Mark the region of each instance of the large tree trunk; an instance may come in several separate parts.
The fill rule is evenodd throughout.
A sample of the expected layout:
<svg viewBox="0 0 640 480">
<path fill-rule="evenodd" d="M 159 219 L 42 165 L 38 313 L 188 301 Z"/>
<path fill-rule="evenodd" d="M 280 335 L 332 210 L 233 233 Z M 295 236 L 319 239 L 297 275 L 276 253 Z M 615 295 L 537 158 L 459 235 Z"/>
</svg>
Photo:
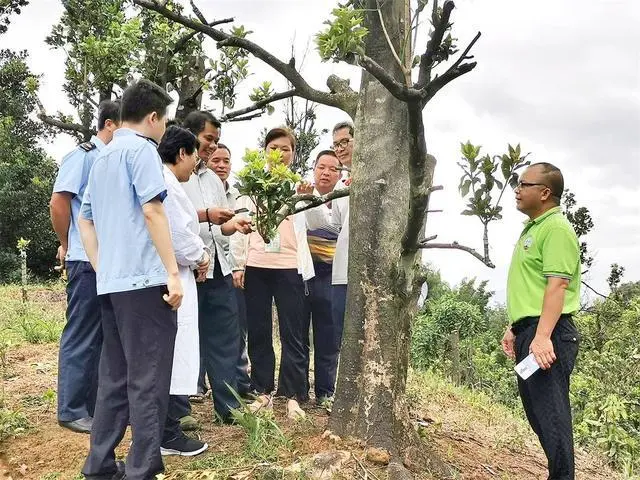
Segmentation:
<svg viewBox="0 0 640 480">
<path fill-rule="evenodd" d="M 176 114 L 176 120 L 182 122 L 190 112 L 201 109 L 205 71 L 204 60 L 201 55 L 193 55 L 178 75 L 180 79 L 178 92 L 179 98 Z"/>
<path fill-rule="evenodd" d="M 363 71 L 359 103 L 355 121 L 355 144 L 350 201 L 349 286 L 336 398 L 330 421 L 330 429 L 338 435 L 357 437 L 370 445 L 387 449 L 396 462 L 400 460 L 408 447 L 418 444 L 419 440 L 410 422 L 405 394 L 411 334 L 411 321 L 416 308 L 419 289 L 413 288 L 413 273 L 416 262 L 416 250 L 403 253 L 401 240 L 405 233 L 410 195 L 410 158 L 420 154 L 426 167 L 425 187 L 430 186 L 434 164 L 427 162 L 420 107 L 411 111 L 407 104 L 396 99 L 372 76 Z M 403 75 L 390 50 L 379 20 L 375 1 L 368 1 L 364 7 L 371 10 L 367 15 L 369 34 L 367 38 L 366 53 L 399 81 L 404 82 Z M 383 16 L 386 28 L 397 52 L 401 51 L 400 40 L 405 38 L 406 1 L 383 1 Z"/>
<path fill-rule="evenodd" d="M 331 418 L 331 427 L 338 434 L 355 436 L 394 452 L 405 442 L 410 434 L 407 409 L 402 395 L 405 390 L 410 328 L 405 299 L 396 295 L 398 274 L 397 269 L 409 198 L 409 118 L 406 104 L 396 99 L 372 76 L 363 71 L 358 109 L 355 121 L 355 144 L 350 201 L 349 288 L 336 401 Z M 375 10 L 375 1 L 366 6 L 374 10 L 369 16 L 366 54 L 402 81 L 402 74 L 391 54 Z M 404 17 L 403 2 L 386 2 L 383 10 L 387 31 L 396 37 L 401 30 L 400 20 Z"/>
</svg>

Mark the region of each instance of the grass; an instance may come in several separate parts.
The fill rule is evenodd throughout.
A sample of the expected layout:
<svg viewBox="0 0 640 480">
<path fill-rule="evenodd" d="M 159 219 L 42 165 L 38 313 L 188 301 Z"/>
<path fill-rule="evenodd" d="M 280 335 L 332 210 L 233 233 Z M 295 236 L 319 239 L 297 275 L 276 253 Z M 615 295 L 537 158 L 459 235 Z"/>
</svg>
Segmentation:
<svg viewBox="0 0 640 480">
<path fill-rule="evenodd" d="M 6 368 L 6 351 L 11 344 L 16 345 L 26 342 L 32 344 L 57 343 L 64 327 L 65 319 L 64 305 L 57 301 L 48 301 L 47 295 L 58 298 L 63 290 L 62 285 L 56 283 L 49 285 L 29 286 L 28 291 L 28 302 L 22 303 L 20 287 L 13 285 L 0 285 L 0 298 L 4 298 L 0 305 L 0 365 L 4 362 Z"/>
<path fill-rule="evenodd" d="M 434 424 L 428 427 L 429 433 L 441 429 L 443 424 L 454 425 L 456 432 L 477 433 L 481 438 L 490 439 L 495 448 L 507 448 L 512 451 L 518 452 L 524 450 L 527 440 L 533 439 L 531 431 L 527 423 L 523 418 L 515 417 L 512 410 L 492 399 L 484 393 L 464 387 L 455 385 L 435 373 L 411 370 L 407 387 L 407 395 L 411 404 L 435 417 L 432 419 Z"/>
<path fill-rule="evenodd" d="M 30 425 L 25 415 L 21 412 L 17 410 L 11 410 L 7 408 L 2 408 L 0 411 L 0 442 L 1 442 L 11 437 L 14 437 L 25 432 L 29 429 Z"/>
</svg>

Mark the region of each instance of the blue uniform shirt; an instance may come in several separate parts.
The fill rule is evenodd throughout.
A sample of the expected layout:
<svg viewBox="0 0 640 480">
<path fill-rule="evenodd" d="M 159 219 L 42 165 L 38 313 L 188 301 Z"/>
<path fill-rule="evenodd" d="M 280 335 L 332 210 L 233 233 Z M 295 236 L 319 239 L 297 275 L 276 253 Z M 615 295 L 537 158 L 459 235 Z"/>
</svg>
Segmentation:
<svg viewBox="0 0 640 480">
<path fill-rule="evenodd" d="M 161 160 L 157 152 L 155 143 L 127 128 L 121 128 L 115 132 L 112 142 L 101 151 L 91 171 L 81 210 L 82 217 L 93 221 L 96 231 L 98 243 L 98 265 L 96 278 L 98 295 L 146 288 L 167 283 L 167 273 L 147 230 L 142 206 L 157 197 L 163 200 L 167 194 L 163 175 Z"/>
<path fill-rule="evenodd" d="M 87 257 L 82 244 L 78 227 L 78 217 L 89 175 L 92 166 L 100 150 L 106 146 L 98 137 L 93 136 L 90 141 L 97 147 L 89 152 L 84 150 L 79 146 L 63 158 L 56 179 L 53 190 L 54 193 L 67 192 L 72 195 L 71 206 L 71 217 L 68 235 L 68 246 L 65 261 L 88 261 Z"/>
</svg>

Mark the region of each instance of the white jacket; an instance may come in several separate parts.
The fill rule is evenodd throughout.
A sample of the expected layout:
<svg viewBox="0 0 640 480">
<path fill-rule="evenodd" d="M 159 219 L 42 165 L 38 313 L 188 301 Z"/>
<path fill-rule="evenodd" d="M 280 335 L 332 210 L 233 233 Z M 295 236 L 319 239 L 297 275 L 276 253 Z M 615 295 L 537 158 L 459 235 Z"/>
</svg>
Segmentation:
<svg viewBox="0 0 640 480">
<path fill-rule="evenodd" d="M 314 277 L 315 273 L 312 259 L 307 241 L 307 228 L 304 213 L 300 213 L 292 216 L 293 223 L 297 244 L 297 261 L 298 265 L 297 270 L 305 282 Z M 249 235 L 232 235 L 230 238 L 230 255 L 233 264 L 232 267 L 234 271 L 245 269 L 249 243 Z M 250 199 L 246 196 L 242 196 L 237 199 L 236 206 L 237 209 L 246 208 L 250 211 L 255 211 L 255 207 Z"/>
<path fill-rule="evenodd" d="M 177 323 L 178 327 L 176 336 L 171 380 L 170 393 L 174 395 L 189 395 L 197 393 L 197 384 L 200 367 L 198 317 L 198 296 L 193 269 L 197 268 L 197 262 L 202 256 L 206 248 L 199 234 L 199 225 L 196 210 L 178 180 L 170 169 L 165 166 L 163 170 L 167 191 L 167 196 L 163 203 L 170 227 L 173 246 L 184 294 L 182 302 L 177 312 Z"/>
<path fill-rule="evenodd" d="M 307 227 L 309 230 L 322 229 L 338 233 L 335 256 L 334 255 L 332 270 L 332 285 L 346 285 L 348 282 L 348 261 L 349 239 L 349 197 L 345 196 L 332 201 L 332 208 L 330 216 L 325 213 L 323 209 L 316 208 L 305 211 Z M 346 188 L 344 180 L 340 180 L 333 189 L 337 190 Z"/>
</svg>

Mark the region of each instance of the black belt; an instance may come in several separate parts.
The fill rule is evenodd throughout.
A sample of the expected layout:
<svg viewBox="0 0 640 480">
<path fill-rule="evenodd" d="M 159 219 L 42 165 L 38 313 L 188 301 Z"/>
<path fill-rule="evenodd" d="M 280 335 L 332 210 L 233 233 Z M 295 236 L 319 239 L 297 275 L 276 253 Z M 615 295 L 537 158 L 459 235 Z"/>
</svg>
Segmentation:
<svg viewBox="0 0 640 480">
<path fill-rule="evenodd" d="M 536 316 L 534 317 L 525 317 L 513 323 L 511 327 L 512 332 L 517 336 L 525 330 L 530 327 L 538 324 L 540 317 Z M 572 319 L 572 315 L 568 314 L 562 314 L 559 318 L 558 322 L 563 319 L 570 320 Z"/>
</svg>

